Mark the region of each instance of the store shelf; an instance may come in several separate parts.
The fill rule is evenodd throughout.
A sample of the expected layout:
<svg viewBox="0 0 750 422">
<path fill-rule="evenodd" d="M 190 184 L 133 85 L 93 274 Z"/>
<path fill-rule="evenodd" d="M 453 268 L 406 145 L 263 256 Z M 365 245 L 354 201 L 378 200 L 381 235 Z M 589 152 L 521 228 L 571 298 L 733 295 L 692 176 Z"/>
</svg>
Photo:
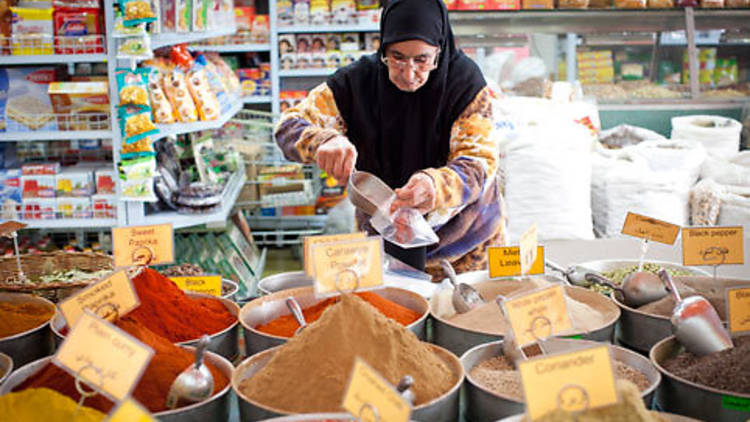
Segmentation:
<svg viewBox="0 0 750 422">
<path fill-rule="evenodd" d="M 191 123 L 185 123 L 163 124 L 157 125 L 159 133 L 151 137 L 155 140 L 168 136 L 176 136 L 182 134 L 194 132 L 221 128 L 225 124 L 241 109 L 244 103 L 240 100 L 236 100 L 228 112 L 221 115 L 217 120 L 209 121 L 202 121 Z"/>
<path fill-rule="evenodd" d="M 264 104 L 269 103 L 273 100 L 271 96 L 249 96 L 247 97 L 243 97 L 242 100 L 245 104 Z"/>
<path fill-rule="evenodd" d="M 246 181 L 246 176 L 244 170 L 240 170 L 233 174 L 225 187 L 222 197 L 220 211 L 211 214 L 201 215 L 192 215 L 180 214 L 174 211 L 170 212 L 164 212 L 145 216 L 143 220 L 143 225 L 164 224 L 171 223 L 175 229 L 206 224 L 212 224 L 225 222 L 229 217 L 233 207 Z"/>
<path fill-rule="evenodd" d="M 532 11 L 528 10 L 516 11 L 452 11 L 449 16 L 456 36 L 483 35 L 481 34 L 551 33 L 556 34 L 569 32 L 580 33 L 645 32 L 659 32 L 685 30 L 685 11 L 680 9 L 662 10 L 613 10 L 556 10 Z M 747 28 L 750 17 L 750 10 L 722 10 L 696 9 L 695 14 L 695 22 L 697 30 L 718 29 L 734 29 Z"/>
<path fill-rule="evenodd" d="M 313 25 L 278 27 L 277 32 L 282 34 L 285 33 L 319 33 L 342 32 L 378 32 L 380 29 L 379 24 L 358 24 L 356 25 Z"/>
<path fill-rule="evenodd" d="M 261 52 L 270 51 L 270 44 L 256 44 L 249 43 L 245 44 L 236 44 L 214 45 L 192 45 L 188 48 L 192 51 L 201 51 L 212 52 L 227 53 L 250 52 Z"/>
<path fill-rule="evenodd" d="M 107 54 L 52 54 L 48 55 L 22 55 L 0 56 L 0 65 L 22 65 L 45 64 L 80 63 L 91 62 L 91 63 L 106 62 L 107 58 Z"/>
<path fill-rule="evenodd" d="M 86 219 L 88 218 L 74 219 L 69 219 L 32 220 L 23 220 L 28 229 L 89 229 L 93 230 L 100 229 L 109 228 L 117 226 L 117 219 Z"/>
<path fill-rule="evenodd" d="M 211 38 L 224 36 L 233 34 L 237 31 L 235 26 L 230 26 L 218 30 L 203 32 L 179 33 L 169 33 L 153 35 L 151 38 L 151 45 L 152 49 L 155 49 L 172 45 L 186 43 L 188 44 Z"/>
<path fill-rule="evenodd" d="M 332 68 L 323 68 L 319 69 L 305 69 L 285 70 L 281 70 L 278 75 L 281 77 L 323 77 L 328 76 L 334 73 L 338 69 Z"/>
<path fill-rule="evenodd" d="M 4 132 L 0 133 L 0 142 L 27 141 L 69 140 L 90 139 L 108 139 L 113 137 L 112 131 L 106 130 L 97 130 L 95 131 L 44 131 L 22 132 Z"/>
<path fill-rule="evenodd" d="M 735 98 L 710 98 L 690 99 L 636 100 L 619 103 L 599 103 L 597 108 L 601 111 L 649 111 L 672 110 L 682 110 L 686 111 L 695 110 L 722 110 L 742 108 L 745 104 L 750 104 L 750 97 L 739 97 Z"/>
</svg>

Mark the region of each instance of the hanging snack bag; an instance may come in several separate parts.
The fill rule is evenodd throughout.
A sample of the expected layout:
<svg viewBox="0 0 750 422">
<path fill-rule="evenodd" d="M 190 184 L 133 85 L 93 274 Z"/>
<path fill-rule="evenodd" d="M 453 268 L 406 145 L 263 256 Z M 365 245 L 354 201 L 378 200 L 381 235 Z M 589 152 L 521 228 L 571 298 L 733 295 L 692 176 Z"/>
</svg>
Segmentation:
<svg viewBox="0 0 750 422">
<path fill-rule="evenodd" d="M 196 107 L 192 97 L 188 89 L 185 74 L 179 68 L 175 68 L 164 76 L 163 83 L 165 92 L 173 107 L 180 122 L 188 123 L 197 121 L 198 117 Z"/>
<path fill-rule="evenodd" d="M 162 87 L 162 80 L 160 72 L 154 68 L 147 68 L 147 74 L 148 90 L 150 97 L 152 113 L 155 122 L 159 124 L 170 124 L 175 122 L 174 110 Z"/>
<path fill-rule="evenodd" d="M 154 193 L 153 188 L 153 180 L 156 170 L 156 162 L 155 157 L 151 156 L 122 161 L 120 165 L 121 193 L 122 200 L 129 201 L 138 201 L 155 202 L 159 200 Z"/>
<path fill-rule="evenodd" d="M 175 8 L 175 18 L 176 32 L 192 32 L 192 14 L 193 0 L 175 0 L 176 3 Z"/>
<path fill-rule="evenodd" d="M 192 11 L 192 31 L 205 31 L 207 27 L 208 0 L 193 0 Z"/>
<path fill-rule="evenodd" d="M 152 22 L 156 20 L 156 16 L 154 13 L 149 0 L 120 0 L 120 5 L 124 13 L 124 19 L 123 24 L 126 26 L 134 26 L 143 23 Z"/>
<path fill-rule="evenodd" d="M 220 110 L 219 101 L 209 85 L 206 69 L 202 64 L 196 61 L 193 68 L 189 74 L 187 80 L 187 86 L 195 102 L 201 121 L 210 121 L 218 119 Z"/>
<path fill-rule="evenodd" d="M 120 152 L 122 160 L 127 160 L 144 157 L 152 157 L 156 155 L 151 138 L 147 137 L 130 144 L 123 144 Z"/>
<path fill-rule="evenodd" d="M 185 44 L 182 44 L 174 46 L 170 49 L 170 58 L 173 63 L 181 68 L 186 71 L 190 70 L 193 66 L 194 60 L 191 54 L 188 50 Z"/>
<path fill-rule="evenodd" d="M 205 56 L 199 55 L 195 59 L 196 63 L 202 66 L 205 73 L 208 84 L 211 91 L 215 96 L 219 105 L 219 112 L 224 113 L 228 112 L 232 105 L 227 88 L 223 83 L 217 69 L 214 64 L 207 60 Z"/>
<path fill-rule="evenodd" d="M 119 109 L 120 125 L 123 140 L 127 143 L 132 143 L 159 132 L 154 124 L 151 117 L 151 111 L 149 107 L 135 106 L 126 106 Z"/>
<path fill-rule="evenodd" d="M 144 72 L 140 68 L 134 72 L 129 69 L 123 68 L 118 68 L 115 72 L 120 101 L 119 106 L 134 105 L 148 106 L 149 102 L 145 76 Z"/>
<path fill-rule="evenodd" d="M 133 37 L 123 38 L 118 39 L 118 52 L 117 54 L 118 58 L 128 59 L 132 58 L 143 59 L 148 59 L 153 58 L 153 52 L 150 46 L 150 37 L 146 35 Z"/>
</svg>

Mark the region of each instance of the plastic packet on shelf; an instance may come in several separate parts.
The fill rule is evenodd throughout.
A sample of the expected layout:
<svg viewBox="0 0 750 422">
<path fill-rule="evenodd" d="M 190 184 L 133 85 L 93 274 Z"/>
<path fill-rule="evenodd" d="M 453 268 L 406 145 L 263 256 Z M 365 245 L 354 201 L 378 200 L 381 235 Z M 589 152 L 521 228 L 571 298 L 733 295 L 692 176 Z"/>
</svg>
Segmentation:
<svg viewBox="0 0 750 422">
<path fill-rule="evenodd" d="M 128 160 L 122 160 L 119 167 L 120 173 L 120 178 L 123 180 L 137 180 L 150 179 L 155 176 L 156 166 L 156 161 L 154 157 L 144 157 Z"/>
<path fill-rule="evenodd" d="M 113 35 L 115 38 L 124 37 L 128 37 L 147 36 L 146 24 L 142 23 L 131 26 L 127 26 L 124 24 L 125 18 L 122 12 L 116 8 L 113 29 Z"/>
<path fill-rule="evenodd" d="M 197 108 L 201 121 L 211 121 L 219 118 L 220 108 L 219 102 L 215 94 L 211 89 L 208 81 L 207 72 L 204 65 L 196 61 L 187 79 L 187 85 Z"/>
<path fill-rule="evenodd" d="M 165 75 L 163 82 L 165 92 L 173 107 L 180 122 L 194 122 L 198 120 L 198 116 L 196 107 L 187 85 L 185 74 L 181 70 L 177 68 Z"/>
<path fill-rule="evenodd" d="M 136 106 L 120 107 L 119 112 L 121 133 L 125 143 L 132 143 L 159 132 L 151 119 L 151 112 L 150 107 Z"/>
<path fill-rule="evenodd" d="M 122 38 L 118 40 L 117 57 L 123 59 L 138 59 L 143 60 L 153 58 L 153 52 L 151 49 L 149 36 L 139 36 L 141 37 Z"/>
<path fill-rule="evenodd" d="M 153 147 L 153 143 L 149 137 L 146 137 L 130 144 L 126 143 L 122 145 L 121 151 L 121 155 L 122 159 L 127 160 L 144 157 L 152 157 L 156 155 Z"/>
<path fill-rule="evenodd" d="M 145 74 L 142 68 L 132 71 L 130 69 L 118 68 L 115 73 L 120 101 L 119 106 L 136 105 L 148 106 L 149 102 Z"/>
<path fill-rule="evenodd" d="M 389 210 L 391 201 L 388 201 L 386 205 L 376 211 L 370 221 L 373 228 L 382 235 L 384 239 L 403 248 L 407 249 L 425 246 L 437 243 L 439 239 L 422 215 L 415 208 L 401 208 L 390 214 L 385 210 Z"/>
<path fill-rule="evenodd" d="M 153 116 L 155 123 L 164 124 L 170 124 L 175 122 L 175 117 L 174 110 L 162 87 L 161 73 L 156 68 L 148 68 L 147 75 L 148 90 L 151 102 L 151 107 Z"/>
<path fill-rule="evenodd" d="M 121 8 L 124 12 L 124 17 L 123 24 L 126 26 L 134 26 L 143 23 L 152 22 L 156 20 L 156 15 L 154 14 L 150 0 L 119 0 Z"/>
<path fill-rule="evenodd" d="M 153 188 L 154 181 L 150 179 L 138 180 L 125 180 L 121 182 L 121 193 L 120 198 L 124 201 L 156 202 L 158 201 Z"/>
</svg>

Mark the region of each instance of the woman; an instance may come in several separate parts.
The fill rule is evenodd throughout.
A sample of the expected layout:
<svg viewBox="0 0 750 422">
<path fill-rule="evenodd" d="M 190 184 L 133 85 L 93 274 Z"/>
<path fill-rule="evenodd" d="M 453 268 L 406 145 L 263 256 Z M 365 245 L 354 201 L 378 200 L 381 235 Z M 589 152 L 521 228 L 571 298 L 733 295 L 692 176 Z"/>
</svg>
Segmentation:
<svg viewBox="0 0 750 422">
<path fill-rule="evenodd" d="M 377 52 L 339 70 L 323 84 L 313 89 L 305 100 L 283 114 L 274 134 L 287 159 L 316 164 L 338 180 L 346 180 L 354 168 L 373 173 L 395 190 L 397 197 L 391 208 L 412 207 L 420 211 L 438 234 L 440 243 L 429 247 L 405 250 L 386 242 L 388 253 L 417 268 L 424 268 L 437 280 L 442 279 L 441 260 L 448 259 L 459 273 L 486 268 L 486 246 L 504 244 L 504 212 L 497 177 L 498 148 L 490 136 L 492 123 L 490 93 L 477 66 L 456 47 L 445 6 L 441 0 L 394 0 L 383 11 L 380 25 L 381 45 Z M 357 218 L 361 229 L 372 232 L 367 216 L 358 211 Z"/>
</svg>

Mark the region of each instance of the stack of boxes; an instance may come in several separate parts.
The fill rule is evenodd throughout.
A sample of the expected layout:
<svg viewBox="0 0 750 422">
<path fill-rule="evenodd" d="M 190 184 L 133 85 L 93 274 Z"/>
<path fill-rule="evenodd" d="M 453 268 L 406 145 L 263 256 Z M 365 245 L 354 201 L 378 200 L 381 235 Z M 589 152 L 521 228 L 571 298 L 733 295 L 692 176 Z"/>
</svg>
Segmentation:
<svg viewBox="0 0 750 422">
<path fill-rule="evenodd" d="M 614 79 L 615 73 L 612 52 L 611 50 L 602 50 L 598 51 L 578 52 L 577 57 L 579 81 L 583 84 L 609 84 L 614 83 Z"/>
<path fill-rule="evenodd" d="M 362 40 L 359 33 L 317 33 L 315 34 L 283 34 L 279 36 L 279 48 L 281 69 L 285 70 L 298 69 L 309 69 L 338 68 L 352 63 L 364 55 L 378 50 L 380 43 L 379 33 L 365 33 Z"/>
<path fill-rule="evenodd" d="M 271 82 L 270 73 L 271 67 L 270 63 L 260 63 L 259 67 L 245 68 L 237 69 L 237 75 L 240 81 L 242 90 L 242 97 L 263 96 L 270 95 L 271 89 Z"/>
<path fill-rule="evenodd" d="M 448 9 L 451 10 L 518 10 L 520 7 L 520 0 L 444 0 Z"/>
<path fill-rule="evenodd" d="M 371 23 L 377 23 L 380 17 L 379 0 L 277 0 L 277 14 L 279 26 L 308 25 L 353 25 Z"/>
</svg>

